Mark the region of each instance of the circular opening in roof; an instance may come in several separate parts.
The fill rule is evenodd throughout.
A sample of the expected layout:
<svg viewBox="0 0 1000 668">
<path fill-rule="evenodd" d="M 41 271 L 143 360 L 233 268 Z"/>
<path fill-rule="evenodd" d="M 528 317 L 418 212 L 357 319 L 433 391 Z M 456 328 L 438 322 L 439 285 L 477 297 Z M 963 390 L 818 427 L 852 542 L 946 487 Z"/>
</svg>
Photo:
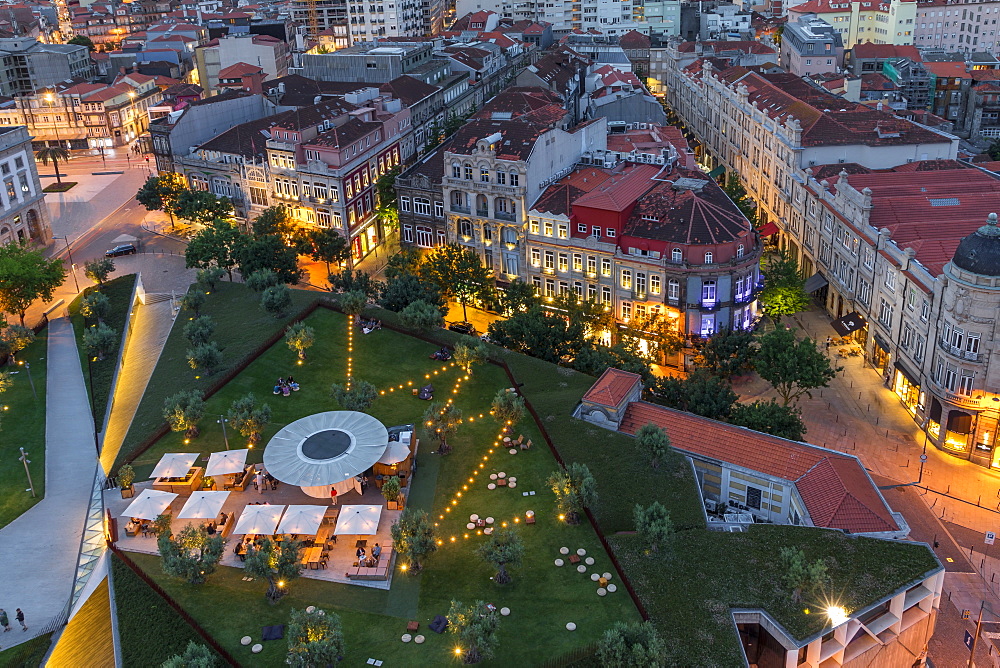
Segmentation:
<svg viewBox="0 0 1000 668">
<path fill-rule="evenodd" d="M 310 459 L 322 461 L 335 458 L 347 451 L 352 442 L 351 434 L 339 429 L 331 429 L 318 432 L 307 437 L 303 442 L 301 448 L 302 454 Z"/>
</svg>

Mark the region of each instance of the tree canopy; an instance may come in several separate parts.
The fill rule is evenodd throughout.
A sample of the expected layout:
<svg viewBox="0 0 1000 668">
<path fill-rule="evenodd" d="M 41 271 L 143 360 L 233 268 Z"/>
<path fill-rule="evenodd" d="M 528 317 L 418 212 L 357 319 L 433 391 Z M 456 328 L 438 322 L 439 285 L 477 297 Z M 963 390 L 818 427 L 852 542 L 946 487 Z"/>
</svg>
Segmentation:
<svg viewBox="0 0 1000 668">
<path fill-rule="evenodd" d="M 192 237 L 185 251 L 185 261 L 188 268 L 205 268 L 216 266 L 226 271 L 230 280 L 232 280 L 232 271 L 237 266 L 242 248 L 248 239 L 234 224 L 220 219 L 207 226 Z"/>
<path fill-rule="evenodd" d="M 551 362 L 557 363 L 565 357 L 574 357 L 583 344 L 583 325 L 579 322 L 573 323 L 562 317 L 547 314 L 541 307 L 535 306 L 526 312 L 518 313 L 506 320 L 497 320 L 490 324 L 488 332 L 492 341 L 503 347 Z"/>
<path fill-rule="evenodd" d="M 640 666 L 647 668 L 665 668 L 668 664 L 668 647 L 659 635 L 653 623 L 646 621 L 632 623 L 618 622 L 604 633 L 599 643 L 598 650 L 600 665 L 606 668 L 634 668 Z"/>
<path fill-rule="evenodd" d="M 579 516 L 585 508 L 592 505 L 597 501 L 596 482 L 588 467 L 584 463 L 572 462 L 563 469 L 553 472 L 546 482 L 556 496 L 558 510 L 561 515 L 560 519 L 564 519 L 570 524 L 577 524 L 580 520 Z"/>
<path fill-rule="evenodd" d="M 188 525 L 173 537 L 168 529 L 158 535 L 158 548 L 162 559 L 161 564 L 165 574 L 184 579 L 190 584 L 203 584 L 209 575 L 214 573 L 223 554 L 224 540 L 220 534 L 209 535 L 204 526 Z"/>
<path fill-rule="evenodd" d="M 753 370 L 756 351 L 754 332 L 746 330 L 722 328 L 706 340 L 693 361 L 697 366 L 722 379 L 728 379 L 734 376 L 748 373 Z"/>
<path fill-rule="evenodd" d="M 436 285 L 440 292 L 448 298 L 458 301 L 463 306 L 463 320 L 468 320 L 467 305 L 478 300 L 489 301 L 492 297 L 494 289 L 492 270 L 483 265 L 482 261 L 477 254 L 457 244 L 449 244 L 435 249 L 428 254 L 420 265 L 419 271 L 422 278 Z"/>
<path fill-rule="evenodd" d="M 167 213 L 173 227 L 175 223 L 174 218 L 174 211 L 181 193 L 187 190 L 187 184 L 183 176 L 174 172 L 163 172 L 158 175 L 149 177 L 137 193 L 136 200 L 149 211 L 163 211 Z"/>
<path fill-rule="evenodd" d="M 462 411 L 452 403 L 448 402 L 444 403 L 434 402 L 424 411 L 423 422 L 429 435 L 437 439 L 440 443 L 438 453 L 445 454 L 451 451 L 451 447 L 446 440 L 455 433 L 462 421 Z"/>
<path fill-rule="evenodd" d="M 795 407 L 780 404 L 773 400 L 767 401 L 759 400 L 748 404 L 736 403 L 732 408 L 729 419 L 731 423 L 751 429 L 780 437 L 799 441 L 803 440 L 806 431 L 806 427 L 801 418 L 801 411 Z"/>
<path fill-rule="evenodd" d="M 288 651 L 285 664 L 300 668 L 313 668 L 319 666 L 328 666 L 337 664 L 343 657 L 346 651 L 342 625 L 339 615 L 329 610 L 312 609 L 312 611 L 293 609 L 289 619 L 287 635 Z"/>
<path fill-rule="evenodd" d="M 174 203 L 174 213 L 182 218 L 196 223 L 207 224 L 222 221 L 228 221 L 232 216 L 234 211 L 231 201 L 226 197 L 218 197 L 211 192 L 203 190 L 185 189 L 179 193 Z"/>
<path fill-rule="evenodd" d="M 726 421 L 737 396 L 726 381 L 701 369 L 697 369 L 684 379 L 674 376 L 657 378 L 650 392 L 653 401 L 662 405 L 718 420 Z"/>
<path fill-rule="evenodd" d="M 459 638 L 456 653 L 460 654 L 465 664 L 472 664 L 493 657 L 498 640 L 496 635 L 500 624 L 500 618 L 496 608 L 478 600 L 468 607 L 459 601 L 453 600 L 447 616 L 449 623 L 448 630 Z"/>
<path fill-rule="evenodd" d="M 274 234 L 259 236 L 254 236 L 247 239 L 239 246 L 236 256 L 241 272 L 244 276 L 260 270 L 269 270 L 275 273 L 282 283 L 293 284 L 298 284 L 301 276 L 301 271 L 298 266 L 296 250 L 287 244 L 281 236 Z"/>
<path fill-rule="evenodd" d="M 759 350 L 757 356 L 757 369 L 760 376 L 769 382 L 781 398 L 784 406 L 796 401 L 803 395 L 811 397 L 811 390 L 822 387 L 826 387 L 840 369 L 831 368 L 829 360 L 817 347 L 812 338 L 798 339 L 794 331 L 780 327 L 759 337 Z"/>
<path fill-rule="evenodd" d="M 23 327 L 26 311 L 36 299 L 50 302 L 56 288 L 62 284 L 66 276 L 66 271 L 61 260 L 57 259 L 48 260 L 43 255 L 41 250 L 23 243 L 11 243 L 0 246 L 0 311 L 17 314 Z"/>
<path fill-rule="evenodd" d="M 669 454 L 671 449 L 669 437 L 665 431 L 653 423 L 648 423 L 636 430 L 635 437 L 639 447 L 649 455 L 653 469 L 658 469 L 659 465 L 665 457 Z"/>
<path fill-rule="evenodd" d="M 516 568 L 521 565 L 525 551 L 525 547 L 519 532 L 512 527 L 496 529 L 477 550 L 477 554 L 486 562 L 498 570 L 493 579 L 496 584 L 508 584 L 512 579 L 506 568 Z"/>
<path fill-rule="evenodd" d="M 300 561 L 300 550 L 302 546 L 301 541 L 288 541 L 274 542 L 270 537 L 264 537 L 259 544 L 250 545 L 245 558 L 244 571 L 248 576 L 259 579 L 266 579 L 269 585 L 265 595 L 269 603 L 275 603 L 287 593 L 290 582 L 299 577 L 303 567 Z"/>
<path fill-rule="evenodd" d="M 251 446 L 260 442 L 262 432 L 271 419 L 272 413 L 270 406 L 259 402 L 253 393 L 249 393 L 234 401 L 229 410 L 227 417 L 235 429 L 242 435 L 248 438 L 248 442 Z"/>
<path fill-rule="evenodd" d="M 763 269 L 765 276 L 765 285 L 759 296 L 760 303 L 765 314 L 777 322 L 784 316 L 793 314 L 808 309 L 811 300 L 804 289 L 805 280 L 802 276 L 797 260 L 788 252 L 783 250 L 771 256 Z"/>
<path fill-rule="evenodd" d="M 406 507 L 402 512 L 397 521 L 392 524 L 391 531 L 393 546 L 397 553 L 408 562 L 406 567 L 412 575 L 418 573 L 422 567 L 421 562 L 425 556 L 437 550 L 436 534 L 435 528 L 425 510 Z"/>
</svg>

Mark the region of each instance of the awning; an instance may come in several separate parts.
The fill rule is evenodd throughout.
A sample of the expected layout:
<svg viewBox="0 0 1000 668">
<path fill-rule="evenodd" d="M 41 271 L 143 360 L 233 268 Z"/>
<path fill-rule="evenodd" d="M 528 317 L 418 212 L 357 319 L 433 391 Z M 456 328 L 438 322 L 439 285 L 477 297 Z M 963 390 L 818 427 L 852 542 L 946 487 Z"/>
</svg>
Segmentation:
<svg viewBox="0 0 1000 668">
<path fill-rule="evenodd" d="M 769 221 L 757 229 L 758 233 L 762 236 L 769 236 L 777 233 L 780 231 L 777 225 L 773 221 Z"/>
<path fill-rule="evenodd" d="M 817 272 L 805 281 L 804 290 L 807 293 L 812 293 L 828 285 L 828 281 L 821 273 Z"/>
<path fill-rule="evenodd" d="M 832 322 L 832 326 L 840 336 L 845 336 L 864 327 L 867 323 L 864 317 L 857 312 L 852 312 Z"/>
<path fill-rule="evenodd" d="M 906 377 L 911 385 L 919 387 L 919 376 L 910 371 L 904 364 L 897 360 L 894 364 L 895 368 Z"/>
<path fill-rule="evenodd" d="M 873 338 L 876 345 L 887 353 L 890 349 L 883 339 L 877 334 L 873 334 Z"/>
<path fill-rule="evenodd" d="M 717 178 L 725 174 L 726 170 L 724 166 L 720 165 L 713 169 L 709 172 L 708 172 L 707 176 L 713 179 Z"/>
</svg>

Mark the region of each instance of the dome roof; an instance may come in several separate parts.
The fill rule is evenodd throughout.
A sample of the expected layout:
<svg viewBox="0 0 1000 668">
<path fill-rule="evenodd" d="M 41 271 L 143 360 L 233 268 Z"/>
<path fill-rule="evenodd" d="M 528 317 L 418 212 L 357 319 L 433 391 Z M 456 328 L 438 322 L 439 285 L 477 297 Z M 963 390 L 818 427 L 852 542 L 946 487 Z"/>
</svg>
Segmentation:
<svg viewBox="0 0 1000 668">
<path fill-rule="evenodd" d="M 955 266 L 974 273 L 986 276 L 1000 276 L 1000 226 L 998 226 L 998 218 L 996 213 L 991 213 L 988 217 L 987 224 L 981 227 L 974 233 L 962 239 L 957 248 L 952 261 Z"/>
</svg>

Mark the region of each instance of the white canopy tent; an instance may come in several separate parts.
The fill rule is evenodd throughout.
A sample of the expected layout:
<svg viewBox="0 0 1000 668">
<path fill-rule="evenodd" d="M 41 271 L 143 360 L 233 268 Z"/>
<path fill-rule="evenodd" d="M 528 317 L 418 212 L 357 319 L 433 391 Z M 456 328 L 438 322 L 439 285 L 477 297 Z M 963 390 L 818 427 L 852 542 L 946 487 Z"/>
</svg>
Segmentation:
<svg viewBox="0 0 1000 668">
<path fill-rule="evenodd" d="M 239 450 L 230 450 L 211 453 L 205 473 L 206 476 L 211 476 L 240 473 L 244 470 L 246 461 L 249 452 L 248 448 Z"/>
<path fill-rule="evenodd" d="M 286 510 L 277 529 L 276 534 L 292 534 L 313 535 L 317 534 L 328 506 L 312 505 L 289 505 Z"/>
<path fill-rule="evenodd" d="M 268 505 L 246 505 L 232 533 L 237 534 L 251 534 L 270 535 L 274 534 L 285 506 L 281 505 L 274 506 Z"/>
<path fill-rule="evenodd" d="M 410 454 L 408 446 L 399 442 L 394 441 L 389 443 L 382 457 L 378 461 L 378 463 L 388 465 L 396 464 L 405 460 Z"/>
<path fill-rule="evenodd" d="M 328 485 L 347 480 L 367 470 L 384 454 L 388 440 L 388 431 L 379 421 L 370 415 L 353 411 L 329 411 L 299 419 L 281 429 L 269 442 L 264 453 L 264 464 L 268 472 L 282 482 L 303 487 L 312 487 Z"/>
<path fill-rule="evenodd" d="M 213 519 L 218 517 L 230 493 L 229 491 L 194 491 L 177 516 L 178 519 Z"/>
<path fill-rule="evenodd" d="M 130 503 L 128 507 L 120 516 L 125 517 L 131 517 L 148 520 L 152 520 L 164 513 L 178 495 L 175 493 L 150 489 L 145 489 Z"/>
<path fill-rule="evenodd" d="M 335 535 L 373 535 L 377 533 L 382 507 L 381 505 L 354 505 L 352 506 L 345 506 L 341 509 L 334 532 Z"/>
<path fill-rule="evenodd" d="M 186 477 L 193 464 L 197 459 L 200 453 L 167 453 L 163 455 L 151 474 L 150 478 L 182 478 Z"/>
</svg>

